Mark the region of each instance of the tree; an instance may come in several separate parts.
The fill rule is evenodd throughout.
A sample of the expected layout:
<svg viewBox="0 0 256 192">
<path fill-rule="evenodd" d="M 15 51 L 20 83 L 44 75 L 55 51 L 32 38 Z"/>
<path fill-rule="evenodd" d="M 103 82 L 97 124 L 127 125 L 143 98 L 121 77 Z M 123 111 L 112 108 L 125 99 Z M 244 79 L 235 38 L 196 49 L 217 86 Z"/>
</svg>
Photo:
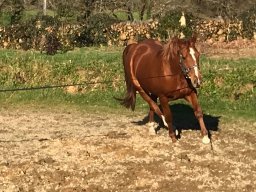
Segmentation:
<svg viewBox="0 0 256 192">
<path fill-rule="evenodd" d="M 46 15 L 47 4 L 47 0 L 43 0 L 43 15 Z"/>
<path fill-rule="evenodd" d="M 187 12 L 193 13 L 195 16 L 205 18 L 221 16 L 228 18 L 238 15 L 243 12 L 250 9 L 251 7 L 256 6 L 256 4 L 255 0 L 151 0 L 151 8 L 152 16 L 157 17 L 155 16 L 160 16 L 167 12 L 171 10 L 181 10 Z"/>
</svg>

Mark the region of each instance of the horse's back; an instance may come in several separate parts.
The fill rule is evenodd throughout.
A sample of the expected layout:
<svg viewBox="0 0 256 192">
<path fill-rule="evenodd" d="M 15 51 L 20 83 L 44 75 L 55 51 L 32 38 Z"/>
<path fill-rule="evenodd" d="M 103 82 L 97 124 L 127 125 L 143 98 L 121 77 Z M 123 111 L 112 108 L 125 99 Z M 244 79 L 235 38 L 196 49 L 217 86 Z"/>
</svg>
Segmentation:
<svg viewBox="0 0 256 192">
<path fill-rule="evenodd" d="M 162 60 L 163 62 L 162 55 L 163 45 L 158 41 L 150 39 L 149 39 L 142 41 L 136 48 L 136 52 L 137 52 L 134 65 L 136 65 L 136 73 L 138 78 L 147 78 L 149 77 L 162 75 Z"/>
<path fill-rule="evenodd" d="M 140 41 L 142 42 L 127 45 L 123 52 L 123 63 L 126 71 L 131 72 L 136 75 L 138 79 L 141 78 L 147 78 L 147 77 L 163 75 L 161 70 L 162 66 L 162 55 L 163 45 L 159 41 L 151 39 L 147 39 L 143 41 Z"/>
<path fill-rule="evenodd" d="M 127 75 L 132 74 L 134 74 L 132 76 L 139 80 L 139 81 L 143 79 L 153 80 L 151 77 L 163 76 L 164 74 L 162 54 L 163 46 L 160 42 L 152 39 L 147 39 L 145 40 L 135 44 L 131 44 L 127 46 L 124 50 L 123 55 L 123 61 L 125 69 Z"/>
</svg>

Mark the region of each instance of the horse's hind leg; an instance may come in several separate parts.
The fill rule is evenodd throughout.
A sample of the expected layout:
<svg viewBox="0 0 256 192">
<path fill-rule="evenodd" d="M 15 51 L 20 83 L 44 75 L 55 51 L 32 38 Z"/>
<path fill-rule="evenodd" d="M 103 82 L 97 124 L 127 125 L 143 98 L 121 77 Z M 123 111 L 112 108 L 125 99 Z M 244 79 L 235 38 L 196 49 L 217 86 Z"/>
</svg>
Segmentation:
<svg viewBox="0 0 256 192">
<path fill-rule="evenodd" d="M 192 105 L 194 112 L 194 113 L 196 117 L 197 118 L 200 125 L 201 131 L 201 133 L 203 136 L 202 142 L 206 144 L 210 143 L 210 138 L 209 140 L 208 132 L 205 125 L 203 118 L 203 113 L 200 105 L 199 104 L 198 99 L 196 93 L 193 92 L 192 94 L 184 98 Z"/>
<path fill-rule="evenodd" d="M 155 130 L 156 124 L 154 118 L 154 113 L 155 113 L 153 108 L 150 107 L 149 114 L 148 113 L 149 120 L 148 124 L 149 126 L 149 130 L 150 134 L 154 135 L 155 133 L 156 135 L 156 128 Z M 153 101 L 154 102 L 157 104 L 157 96 L 153 95 L 154 94 L 149 94 L 150 97 Z"/>
<path fill-rule="evenodd" d="M 152 99 L 143 89 L 140 85 L 138 81 L 139 80 L 134 79 L 133 82 L 133 84 L 138 92 L 145 101 L 149 104 L 150 110 L 152 110 L 154 112 L 161 118 L 163 114 L 156 103 L 152 100 Z"/>
<path fill-rule="evenodd" d="M 141 87 L 138 91 L 141 96 L 149 105 L 151 111 L 156 113 L 160 118 L 164 115 L 163 114 L 158 106 L 145 91 L 144 91 Z M 152 116 L 151 117 L 152 119 Z"/>
<path fill-rule="evenodd" d="M 139 80 L 133 79 L 133 84 L 140 95 L 149 105 L 150 108 L 150 112 L 149 117 L 152 122 L 154 115 L 154 111 L 161 119 L 163 116 L 163 114 L 157 104 L 143 89 L 140 85 L 138 81 Z M 153 128 L 153 125 L 152 126 Z M 155 134 L 155 131 L 154 132 Z"/>
<path fill-rule="evenodd" d="M 148 103 L 150 108 L 149 117 L 151 121 L 151 122 L 149 124 L 150 128 L 149 126 L 149 133 L 152 134 L 156 134 L 156 132 L 154 126 L 154 122 L 152 122 L 152 121 L 154 118 L 154 111 L 161 119 L 163 116 L 163 114 L 156 103 L 152 100 L 148 94 L 143 90 L 141 91 L 139 91 L 139 93 L 144 100 Z"/>
<path fill-rule="evenodd" d="M 153 123 L 154 121 L 154 111 L 151 107 L 149 113 L 149 123 Z M 150 98 L 157 104 L 157 96 L 156 96 L 152 94 L 150 94 Z"/>
<path fill-rule="evenodd" d="M 164 115 L 163 117 L 162 115 L 162 119 L 163 121 L 165 126 L 167 126 L 169 131 L 169 135 L 174 143 L 175 142 L 177 141 L 177 140 L 173 127 L 172 123 L 173 119 L 171 110 L 170 109 L 168 102 L 169 101 L 167 97 L 163 96 L 162 96 L 158 99 L 160 100 L 160 104 L 161 104 Z"/>
</svg>

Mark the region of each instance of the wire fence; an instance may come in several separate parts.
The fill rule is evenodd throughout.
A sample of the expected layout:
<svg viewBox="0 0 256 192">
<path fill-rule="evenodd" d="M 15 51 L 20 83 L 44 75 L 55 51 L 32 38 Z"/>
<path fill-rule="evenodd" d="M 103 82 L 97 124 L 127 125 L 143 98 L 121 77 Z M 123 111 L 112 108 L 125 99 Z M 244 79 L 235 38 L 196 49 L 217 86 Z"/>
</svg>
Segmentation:
<svg viewBox="0 0 256 192">
<path fill-rule="evenodd" d="M 93 85 L 98 84 L 104 84 L 120 82 L 124 82 L 126 80 L 122 79 L 120 80 L 111 80 L 105 81 L 91 82 L 75 83 L 71 84 L 53 85 L 48 85 L 38 86 L 30 87 L 26 87 L 10 88 L 0 89 L 0 93 L 3 92 L 9 92 L 24 91 L 37 90 L 44 89 L 48 89 L 61 88 L 73 86 Z M 143 78 L 144 79 L 148 79 L 163 78 L 175 76 L 180 74 L 181 73 L 177 73 L 173 74 L 165 75 L 154 76 Z"/>
<path fill-rule="evenodd" d="M 63 88 L 73 86 L 80 86 L 87 85 L 102 84 L 106 84 L 116 82 L 112 80 L 110 80 L 108 81 L 91 82 L 76 83 L 72 84 L 53 85 L 45 85 L 41 86 L 27 87 L 10 88 L 0 89 L 0 93 L 7 92 L 11 92 L 24 91 L 39 90 L 46 89 Z"/>
</svg>

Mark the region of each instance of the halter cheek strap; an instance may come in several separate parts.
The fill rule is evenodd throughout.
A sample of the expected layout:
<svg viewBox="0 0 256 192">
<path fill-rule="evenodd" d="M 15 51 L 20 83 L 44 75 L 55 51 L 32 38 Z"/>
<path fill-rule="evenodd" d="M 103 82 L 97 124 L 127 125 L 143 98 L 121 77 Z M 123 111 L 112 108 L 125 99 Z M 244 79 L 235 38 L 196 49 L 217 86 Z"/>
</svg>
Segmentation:
<svg viewBox="0 0 256 192">
<path fill-rule="evenodd" d="M 185 66 L 183 60 L 184 62 L 184 59 L 182 55 L 180 53 L 180 60 L 179 64 L 183 73 L 185 77 L 185 78 L 190 79 L 189 75 L 188 75 L 191 70 L 197 67 L 199 66 L 196 64 L 192 65 L 194 66 L 188 67 Z"/>
</svg>

